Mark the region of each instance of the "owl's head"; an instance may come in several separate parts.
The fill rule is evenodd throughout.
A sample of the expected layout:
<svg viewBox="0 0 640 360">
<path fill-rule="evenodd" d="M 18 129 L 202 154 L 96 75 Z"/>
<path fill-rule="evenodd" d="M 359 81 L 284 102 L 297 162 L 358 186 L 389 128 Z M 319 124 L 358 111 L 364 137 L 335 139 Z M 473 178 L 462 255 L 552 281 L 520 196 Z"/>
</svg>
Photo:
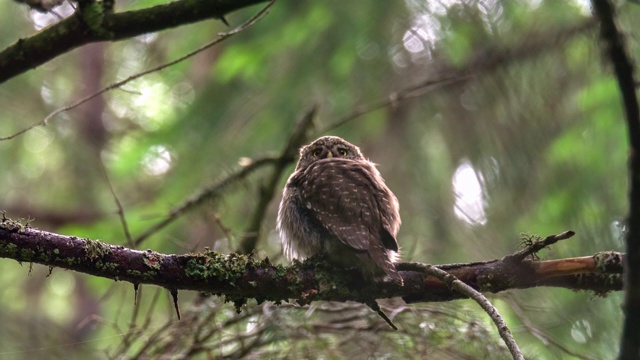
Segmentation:
<svg viewBox="0 0 640 360">
<path fill-rule="evenodd" d="M 310 144 L 302 147 L 300 150 L 300 159 L 296 168 L 297 169 L 303 168 L 320 159 L 335 158 L 339 158 L 357 160 L 364 160 L 364 158 L 358 147 L 350 143 L 339 137 L 333 136 L 324 136 L 319 138 Z"/>
</svg>

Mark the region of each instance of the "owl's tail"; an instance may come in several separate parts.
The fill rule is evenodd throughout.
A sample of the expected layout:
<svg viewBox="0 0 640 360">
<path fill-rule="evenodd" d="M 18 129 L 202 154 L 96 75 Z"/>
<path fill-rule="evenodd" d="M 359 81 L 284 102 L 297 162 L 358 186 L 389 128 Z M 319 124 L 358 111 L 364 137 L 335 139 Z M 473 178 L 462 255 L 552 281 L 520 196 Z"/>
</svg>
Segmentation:
<svg viewBox="0 0 640 360">
<path fill-rule="evenodd" d="M 398 284 L 402 286 L 404 284 L 403 279 L 400 274 L 397 270 L 394 263 L 398 261 L 399 257 L 398 252 L 383 247 L 381 243 L 378 248 L 370 249 L 369 254 L 378 267 L 393 281 Z"/>
<path fill-rule="evenodd" d="M 400 274 L 397 270 L 394 264 L 390 261 L 389 260 L 387 266 L 384 270 L 388 277 L 396 283 L 401 286 L 405 285 L 404 284 L 403 279 Z"/>
</svg>

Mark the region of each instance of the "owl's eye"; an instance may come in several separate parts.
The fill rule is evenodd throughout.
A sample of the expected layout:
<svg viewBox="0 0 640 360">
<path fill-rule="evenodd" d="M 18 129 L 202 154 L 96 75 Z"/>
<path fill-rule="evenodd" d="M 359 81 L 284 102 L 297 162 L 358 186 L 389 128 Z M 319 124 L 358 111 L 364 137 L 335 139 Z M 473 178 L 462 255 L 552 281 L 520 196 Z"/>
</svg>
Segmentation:
<svg viewBox="0 0 640 360">
<path fill-rule="evenodd" d="M 319 156 L 321 152 L 320 150 L 315 150 L 312 152 L 312 156 L 315 157 Z"/>
<path fill-rule="evenodd" d="M 345 149 L 338 149 L 339 154 L 342 156 L 347 156 L 347 150 Z"/>
</svg>

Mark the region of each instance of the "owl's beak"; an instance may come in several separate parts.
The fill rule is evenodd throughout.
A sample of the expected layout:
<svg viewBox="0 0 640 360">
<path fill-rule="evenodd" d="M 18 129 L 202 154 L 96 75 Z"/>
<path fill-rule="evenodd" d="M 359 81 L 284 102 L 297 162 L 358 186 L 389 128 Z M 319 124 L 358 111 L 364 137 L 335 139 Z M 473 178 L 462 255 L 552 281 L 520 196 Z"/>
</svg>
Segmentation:
<svg viewBox="0 0 640 360">
<path fill-rule="evenodd" d="M 327 158 L 332 158 L 333 156 L 333 154 L 330 150 L 327 155 Z"/>
</svg>

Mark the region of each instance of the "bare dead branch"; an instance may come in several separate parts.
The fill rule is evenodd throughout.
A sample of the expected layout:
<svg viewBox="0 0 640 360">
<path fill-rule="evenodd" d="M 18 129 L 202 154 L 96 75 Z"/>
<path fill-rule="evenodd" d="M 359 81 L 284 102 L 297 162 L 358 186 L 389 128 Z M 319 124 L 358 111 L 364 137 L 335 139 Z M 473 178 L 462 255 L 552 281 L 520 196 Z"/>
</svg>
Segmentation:
<svg viewBox="0 0 640 360">
<path fill-rule="evenodd" d="M 515 261 L 522 261 L 527 257 L 534 254 L 547 247 L 556 243 L 556 242 L 570 238 L 574 236 L 575 232 L 569 230 L 560 234 L 552 235 L 546 237 L 546 238 L 527 244 L 526 248 L 512 255 L 512 259 Z"/>
</svg>

